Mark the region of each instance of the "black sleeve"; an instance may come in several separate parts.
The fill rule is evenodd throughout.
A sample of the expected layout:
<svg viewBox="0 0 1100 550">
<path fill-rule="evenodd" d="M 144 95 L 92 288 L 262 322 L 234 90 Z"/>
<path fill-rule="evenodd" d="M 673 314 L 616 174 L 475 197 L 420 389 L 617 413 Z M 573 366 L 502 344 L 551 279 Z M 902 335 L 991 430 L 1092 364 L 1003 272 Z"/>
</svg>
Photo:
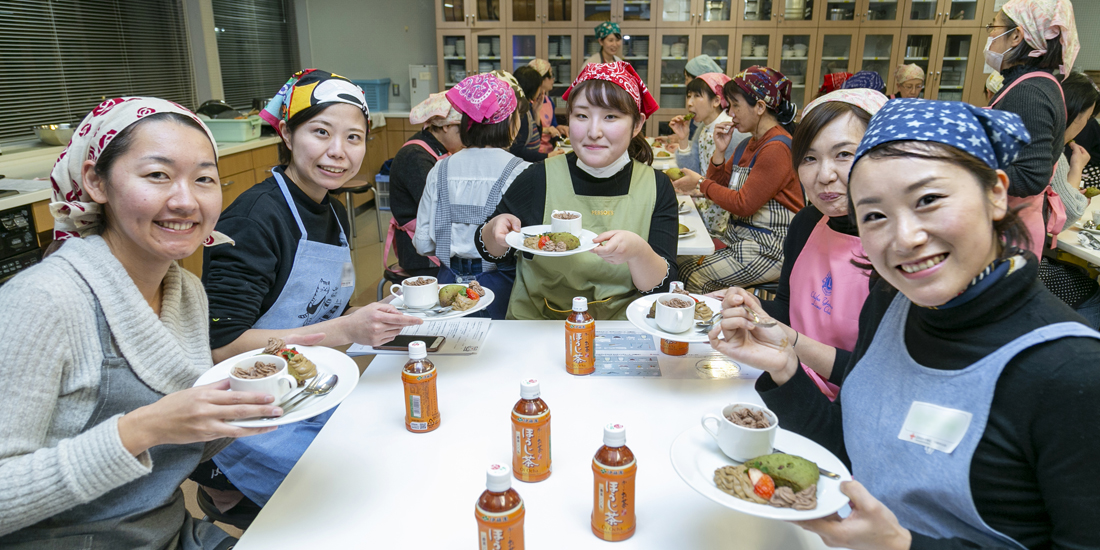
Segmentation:
<svg viewBox="0 0 1100 550">
<path fill-rule="evenodd" d="M 516 216 L 524 227 L 542 224 L 546 198 L 546 171 L 544 163 L 535 163 L 519 174 L 503 196 L 496 209 L 489 219 L 504 214 L 511 214 Z M 484 260 L 502 264 L 510 264 L 515 263 L 515 250 L 510 248 L 503 259 L 496 259 L 489 256 L 484 247 L 483 240 L 481 234 L 484 224 L 475 229 L 475 248 Z"/>
<path fill-rule="evenodd" d="M 775 300 L 761 302 L 762 307 L 769 316 L 789 326 L 790 322 L 790 291 L 789 280 L 793 266 L 817 224 L 824 215 L 811 204 L 798 212 L 792 220 L 784 241 L 784 257 Z"/>
<path fill-rule="evenodd" d="M 1060 93 L 1055 89 L 1057 85 L 1044 78 L 1034 78 L 1021 83 L 999 100 L 995 108 L 1020 115 L 1032 141 L 1022 147 L 1016 159 L 1005 170 L 1009 179 L 1009 195 L 1026 198 L 1041 193 L 1049 183 L 1053 173 L 1055 158 L 1053 154 L 1056 139 L 1060 152 L 1065 130 L 1065 111 Z"/>
<path fill-rule="evenodd" d="M 529 119 L 527 115 L 520 116 L 521 126 L 509 150 L 513 155 L 531 163 L 536 163 L 546 159 L 549 153 L 542 153 L 537 149 L 531 149 L 527 148 L 528 135 L 531 130 Z"/>
<path fill-rule="evenodd" d="M 236 245 L 223 244 L 204 249 L 204 265 L 202 280 L 209 300 L 211 349 L 216 349 L 231 343 L 247 330 L 251 329 L 261 315 L 262 303 L 276 284 L 279 269 L 284 263 L 281 253 L 284 248 L 272 238 L 276 235 L 272 227 L 266 227 L 256 221 L 245 216 L 234 216 L 218 220 L 217 229 L 236 240 Z M 290 263 L 292 258 L 287 258 L 285 262 Z"/>
<path fill-rule="evenodd" d="M 391 166 L 390 179 L 390 197 L 392 215 L 402 225 L 416 218 L 419 203 L 424 191 L 427 175 L 435 164 L 435 159 L 422 148 L 416 145 L 402 147 L 394 158 Z"/>
<path fill-rule="evenodd" d="M 649 235 L 647 240 L 654 251 L 668 262 L 668 275 L 661 285 L 650 291 L 643 292 L 643 294 L 654 292 L 667 292 L 670 282 L 678 278 L 678 269 L 676 259 L 678 243 L 678 228 L 679 222 L 677 198 L 669 177 L 661 171 L 654 170 L 656 183 L 656 194 L 654 210 L 651 219 Z"/>
</svg>

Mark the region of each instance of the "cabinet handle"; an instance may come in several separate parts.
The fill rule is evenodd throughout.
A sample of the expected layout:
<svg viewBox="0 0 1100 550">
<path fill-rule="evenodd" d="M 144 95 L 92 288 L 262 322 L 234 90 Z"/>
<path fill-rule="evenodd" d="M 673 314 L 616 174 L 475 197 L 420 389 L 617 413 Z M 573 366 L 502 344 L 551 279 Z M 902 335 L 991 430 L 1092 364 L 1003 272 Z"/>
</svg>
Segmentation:
<svg viewBox="0 0 1100 550">
<path fill-rule="evenodd" d="M 235 184 L 235 180 L 228 180 L 230 181 L 223 182 L 221 185 L 222 189 L 227 188 Z"/>
</svg>

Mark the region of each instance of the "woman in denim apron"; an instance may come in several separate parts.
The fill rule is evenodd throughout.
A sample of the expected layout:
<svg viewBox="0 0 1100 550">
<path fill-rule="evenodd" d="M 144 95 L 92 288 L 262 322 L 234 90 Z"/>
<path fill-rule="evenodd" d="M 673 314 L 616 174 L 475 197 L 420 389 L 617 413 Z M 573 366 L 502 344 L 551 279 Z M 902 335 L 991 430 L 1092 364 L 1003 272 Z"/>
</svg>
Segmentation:
<svg viewBox="0 0 1100 550">
<path fill-rule="evenodd" d="M 851 499 L 853 512 L 844 519 L 836 516 L 800 523 L 831 545 L 852 548 L 1094 548 L 1100 546 L 1100 481 L 1078 474 L 1091 466 L 1100 447 L 1091 436 L 1100 424 L 1100 377 L 1095 372 L 1100 336 L 1037 281 L 1038 259 L 1027 250 L 1028 231 L 1008 202 L 1008 178 L 1003 170 L 1030 137 L 1019 116 L 954 102 L 901 99 L 888 102 L 872 120 L 855 155 L 848 190 L 869 270 L 879 279 L 862 308 L 858 339 L 836 402 L 830 403 L 798 366 L 799 358 L 781 327 L 763 328 L 751 324 L 740 305 L 759 306 L 753 298 L 732 293 L 725 299 L 722 326 L 710 334 L 715 348 L 766 372 L 755 385 L 764 402 L 777 414 L 784 428 L 814 439 L 851 465 L 854 481 L 841 484 L 841 491 Z"/>
</svg>

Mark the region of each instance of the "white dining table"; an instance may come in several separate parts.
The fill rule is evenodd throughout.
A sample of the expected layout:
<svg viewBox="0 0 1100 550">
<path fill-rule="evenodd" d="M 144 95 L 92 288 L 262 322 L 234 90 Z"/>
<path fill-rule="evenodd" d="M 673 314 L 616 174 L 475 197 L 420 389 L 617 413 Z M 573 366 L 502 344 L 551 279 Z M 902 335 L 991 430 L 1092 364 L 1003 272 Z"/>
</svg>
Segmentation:
<svg viewBox="0 0 1100 550">
<path fill-rule="evenodd" d="M 540 379 L 542 397 L 551 408 L 553 473 L 546 481 L 529 484 L 513 480 L 513 486 L 524 500 L 526 549 L 555 548 L 800 550 L 825 548 L 819 537 L 790 523 L 762 519 L 732 511 L 701 496 L 679 478 L 670 460 L 670 446 L 678 435 L 699 424 L 701 416 L 736 400 L 760 403 L 751 369 L 744 369 L 737 377 L 716 379 L 701 368 L 694 377 L 624 378 L 568 375 L 564 368 L 564 323 L 555 321 L 493 321 L 487 341 L 476 356 L 430 356 L 438 370 L 437 384 L 441 424 L 436 431 L 416 434 L 406 431 L 400 370 L 406 359 L 401 356 L 375 356 L 352 394 L 342 403 L 235 548 L 241 550 L 289 548 L 478 548 L 474 504 L 485 488 L 485 470 L 490 463 L 511 460 L 510 410 L 519 398 L 519 381 L 530 376 Z M 592 456 L 602 444 L 602 427 L 612 420 L 625 424 L 627 443 L 638 459 L 636 535 L 623 542 L 609 543 L 594 537 L 589 526 L 593 500 Z M 597 322 L 597 330 L 632 328 L 629 322 Z"/>
<path fill-rule="evenodd" d="M 1088 262 L 1095 265 L 1100 265 L 1100 251 L 1096 250 L 1080 245 L 1078 237 L 1079 232 L 1079 228 L 1075 226 L 1071 226 L 1070 228 L 1060 233 L 1057 238 L 1057 247 L 1062 250 L 1087 261 Z M 1083 215 L 1081 216 L 1080 221 L 1092 220 L 1092 211 L 1100 211 L 1100 206 L 1094 196 L 1090 201 Z"/>
<path fill-rule="evenodd" d="M 679 215 L 679 221 L 695 232 L 692 236 L 678 239 L 677 253 L 682 256 L 707 255 L 715 253 L 715 245 L 697 208 L 693 199 L 686 195 L 677 194 L 678 203 L 689 205 L 690 211 L 685 214 Z"/>
</svg>

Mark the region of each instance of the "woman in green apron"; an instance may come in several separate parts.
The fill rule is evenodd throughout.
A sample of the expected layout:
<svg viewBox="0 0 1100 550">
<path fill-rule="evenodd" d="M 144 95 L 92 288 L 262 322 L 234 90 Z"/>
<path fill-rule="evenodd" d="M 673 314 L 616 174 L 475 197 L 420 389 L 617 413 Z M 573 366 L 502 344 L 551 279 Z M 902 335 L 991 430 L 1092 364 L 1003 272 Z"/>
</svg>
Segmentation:
<svg viewBox="0 0 1100 550">
<path fill-rule="evenodd" d="M 640 295 L 667 290 L 668 282 L 676 278 L 677 212 L 675 193 L 667 176 L 648 167 L 653 151 L 640 134 L 644 121 L 658 109 L 656 103 L 629 63 L 619 62 L 586 66 L 566 94 L 574 153 L 550 158 L 527 169 L 508 190 L 491 219 L 476 231 L 475 245 L 485 261 L 518 263 L 517 277 L 510 300 L 507 319 L 564 319 L 575 296 L 588 298 L 590 313 L 598 320 L 625 319 L 625 308 Z M 549 224 L 554 209 L 582 212 L 582 227 L 597 234 L 594 251 L 563 257 L 516 255 L 504 239 L 509 233 L 530 225 Z"/>
<path fill-rule="evenodd" d="M 224 549 L 236 541 L 212 523 L 195 521 L 186 509 L 180 484 L 198 464 L 224 448 L 234 437 L 265 433 L 274 428 L 242 428 L 226 423 L 227 419 L 281 415 L 270 395 L 228 391 L 228 381 L 191 388 L 200 375 L 211 368 L 206 297 L 199 279 L 175 262 L 190 255 L 203 243 L 225 242 L 224 237 L 212 232 L 222 206 L 214 138 L 192 112 L 163 99 L 131 97 L 106 100 L 85 117 L 52 172 L 55 252 L 0 287 L 0 307 L 11 314 L 0 317 L 0 342 L 6 351 L 0 370 L 5 381 L 0 397 L 0 549 Z"/>
</svg>

